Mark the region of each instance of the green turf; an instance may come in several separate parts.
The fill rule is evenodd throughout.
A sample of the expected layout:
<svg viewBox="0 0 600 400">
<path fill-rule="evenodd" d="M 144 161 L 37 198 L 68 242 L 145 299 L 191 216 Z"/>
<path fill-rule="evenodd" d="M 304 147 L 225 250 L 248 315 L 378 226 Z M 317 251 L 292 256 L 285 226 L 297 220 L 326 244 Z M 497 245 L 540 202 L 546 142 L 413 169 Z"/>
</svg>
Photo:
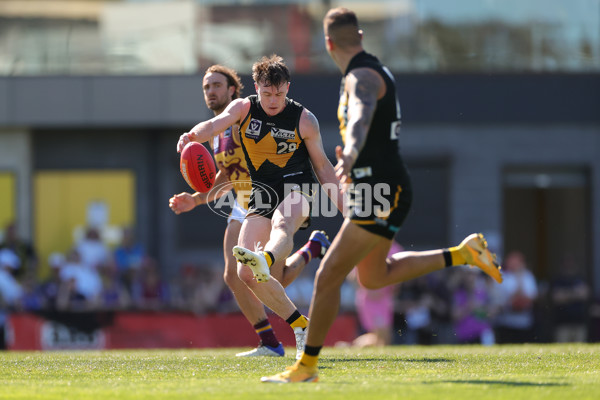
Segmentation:
<svg viewBox="0 0 600 400">
<path fill-rule="evenodd" d="M 259 377 L 279 372 L 294 361 L 291 356 L 283 358 L 235 358 L 234 353 L 239 349 L 49 352 L 0 352 L 0 399 L 162 399 L 307 399 L 342 399 L 346 400 L 393 399 L 465 399 L 545 399 L 600 399 L 600 345 L 529 345 L 484 347 L 478 346 L 397 346 L 380 349 L 339 349 L 327 348 L 323 351 L 320 372 L 320 382 L 289 385 L 264 384 L 259 382 Z M 291 348 L 287 354 L 295 354 Z"/>
</svg>

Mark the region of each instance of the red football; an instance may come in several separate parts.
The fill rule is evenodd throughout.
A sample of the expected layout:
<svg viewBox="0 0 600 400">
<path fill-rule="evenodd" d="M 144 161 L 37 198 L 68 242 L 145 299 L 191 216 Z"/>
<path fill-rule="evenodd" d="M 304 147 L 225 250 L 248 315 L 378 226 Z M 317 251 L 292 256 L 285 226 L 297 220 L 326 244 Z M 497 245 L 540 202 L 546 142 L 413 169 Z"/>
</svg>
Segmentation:
<svg viewBox="0 0 600 400">
<path fill-rule="evenodd" d="M 204 193 L 209 191 L 213 186 L 216 174 L 216 167 L 213 159 L 211 153 L 207 150 L 205 146 L 197 142 L 191 142 L 186 145 L 181 153 L 180 162 L 180 170 L 182 175 L 191 188 L 198 192 Z"/>
</svg>

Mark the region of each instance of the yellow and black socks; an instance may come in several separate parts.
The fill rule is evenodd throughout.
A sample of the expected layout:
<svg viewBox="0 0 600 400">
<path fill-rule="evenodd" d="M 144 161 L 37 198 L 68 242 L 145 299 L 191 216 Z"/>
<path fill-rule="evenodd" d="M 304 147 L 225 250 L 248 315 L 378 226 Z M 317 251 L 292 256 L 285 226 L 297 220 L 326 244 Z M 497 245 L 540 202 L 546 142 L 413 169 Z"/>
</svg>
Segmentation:
<svg viewBox="0 0 600 400">
<path fill-rule="evenodd" d="M 293 314 L 288 318 L 287 317 L 286 322 L 290 325 L 292 329 L 299 327 L 303 329 L 305 329 L 308 325 L 308 319 L 297 310 L 295 310 Z"/>
<path fill-rule="evenodd" d="M 269 268 L 272 266 L 275 261 L 273 254 L 269 251 L 263 251 L 264 256 L 267 262 Z"/>
<path fill-rule="evenodd" d="M 264 320 L 254 325 L 254 328 L 261 341 L 262 344 L 271 347 L 275 348 L 279 346 L 279 342 L 276 337 L 274 333 L 271 325 L 268 320 Z"/>
<path fill-rule="evenodd" d="M 310 368 L 316 368 L 318 361 L 320 351 L 323 346 L 313 346 L 305 345 L 305 348 L 299 363 L 304 366 Z"/>
<path fill-rule="evenodd" d="M 452 247 L 443 250 L 443 254 L 446 266 L 447 267 L 467 264 L 465 257 L 461 253 L 461 246 L 456 246 Z"/>
</svg>

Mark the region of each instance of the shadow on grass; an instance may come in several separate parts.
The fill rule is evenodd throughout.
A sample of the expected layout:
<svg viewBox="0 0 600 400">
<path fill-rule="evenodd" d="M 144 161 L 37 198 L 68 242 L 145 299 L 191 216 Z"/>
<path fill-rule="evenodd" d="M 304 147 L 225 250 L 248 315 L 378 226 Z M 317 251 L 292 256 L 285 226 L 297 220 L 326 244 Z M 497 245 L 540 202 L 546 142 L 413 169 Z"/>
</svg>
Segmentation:
<svg viewBox="0 0 600 400">
<path fill-rule="evenodd" d="M 444 380 L 438 382 L 443 383 L 467 384 L 482 385 L 482 384 L 489 385 L 501 385 L 505 386 L 528 387 L 551 387 L 566 386 L 570 386 L 570 384 L 562 383 L 545 383 L 527 382 L 511 381 L 489 380 Z M 428 382 L 422 382 L 429 384 L 434 383 L 430 381 Z"/>
</svg>

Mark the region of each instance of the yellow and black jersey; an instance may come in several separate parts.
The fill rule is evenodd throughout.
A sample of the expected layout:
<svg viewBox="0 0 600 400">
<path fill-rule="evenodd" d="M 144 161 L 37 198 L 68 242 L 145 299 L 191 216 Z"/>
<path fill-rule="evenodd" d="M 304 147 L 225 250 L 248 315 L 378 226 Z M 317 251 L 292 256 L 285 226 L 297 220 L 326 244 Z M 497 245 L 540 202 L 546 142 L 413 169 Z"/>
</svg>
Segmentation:
<svg viewBox="0 0 600 400">
<path fill-rule="evenodd" d="M 345 78 L 350 71 L 357 68 L 370 68 L 380 74 L 386 85 L 385 95 L 378 101 L 365 142 L 351 171 L 352 184 L 348 191 L 351 222 L 370 232 L 389 239 L 393 238 L 402 225 L 409 212 L 412 201 L 412 193 L 410 177 L 400 154 L 398 143 L 400 127 L 400 109 L 394 79 L 389 70 L 379 62 L 377 58 L 363 51 L 352 58 L 342 80 L 338 114 L 342 139 L 345 140 L 348 118 L 347 112 L 349 95 L 345 90 Z"/>
<path fill-rule="evenodd" d="M 368 67 L 372 69 L 381 75 L 386 85 L 386 93 L 377 103 L 365 144 L 360 152 L 353 169 L 352 178 L 359 179 L 364 176 L 391 177 L 397 176 L 398 172 L 405 173 L 404 166 L 399 149 L 398 140 L 400 129 L 401 112 L 399 102 L 397 98 L 395 82 L 392 73 L 374 56 L 363 51 L 353 57 L 348 66 L 341 83 L 340 97 L 338 109 L 338 119 L 340 123 L 340 133 L 344 142 L 348 120 L 348 94 L 345 90 L 345 78 L 352 69 Z"/>
<path fill-rule="evenodd" d="M 299 130 L 299 122 L 303 109 L 302 105 L 286 97 L 286 105 L 282 112 L 274 116 L 268 116 L 260 106 L 257 95 L 247 97 L 251 103 L 249 112 L 243 120 L 240 127 L 240 136 L 248 168 L 252 181 L 269 184 L 297 174 L 307 174 L 312 175 L 312 168 L 306 146 Z"/>
</svg>

